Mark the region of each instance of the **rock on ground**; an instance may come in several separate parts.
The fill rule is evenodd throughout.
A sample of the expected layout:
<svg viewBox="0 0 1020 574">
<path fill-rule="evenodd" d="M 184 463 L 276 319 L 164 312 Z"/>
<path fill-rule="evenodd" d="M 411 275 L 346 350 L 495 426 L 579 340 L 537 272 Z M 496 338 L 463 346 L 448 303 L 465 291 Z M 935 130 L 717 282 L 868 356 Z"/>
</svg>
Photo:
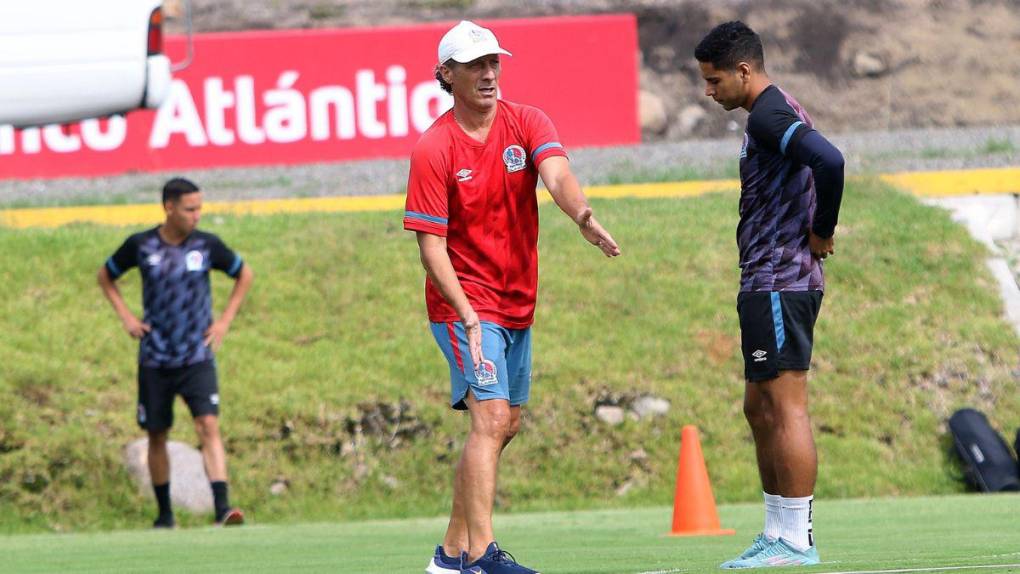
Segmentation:
<svg viewBox="0 0 1020 574">
<path fill-rule="evenodd" d="M 168 447 L 171 469 L 171 500 L 174 508 L 182 508 L 194 513 L 211 513 L 213 509 L 213 502 L 210 484 L 205 472 L 203 460 L 200 451 L 184 443 L 169 440 Z M 141 492 L 149 498 L 154 500 L 154 494 L 148 468 L 148 438 L 142 438 L 135 441 L 126 446 L 124 451 L 126 468 L 138 486 Z"/>
</svg>

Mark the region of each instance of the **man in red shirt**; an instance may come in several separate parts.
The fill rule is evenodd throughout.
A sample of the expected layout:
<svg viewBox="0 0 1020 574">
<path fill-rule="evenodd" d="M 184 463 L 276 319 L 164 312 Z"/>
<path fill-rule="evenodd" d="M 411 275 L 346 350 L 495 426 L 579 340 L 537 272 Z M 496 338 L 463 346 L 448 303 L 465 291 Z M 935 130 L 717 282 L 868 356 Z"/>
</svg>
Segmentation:
<svg viewBox="0 0 1020 574">
<path fill-rule="evenodd" d="M 576 222 L 583 237 L 610 257 L 621 254 L 617 244 L 595 219 L 569 164 L 551 120 L 539 109 L 498 99 L 501 54 L 506 54 L 491 31 L 464 20 L 446 33 L 439 45 L 436 77 L 443 89 L 452 94 L 455 104 L 422 135 L 412 153 L 404 222 L 405 229 L 415 231 L 426 276 L 426 301 L 433 334 L 451 367 L 451 407 L 471 413 L 471 429 L 455 473 L 453 507 L 446 536 L 427 567 L 429 574 L 527 574 L 536 572 L 515 563 L 495 542 L 491 520 L 499 455 L 520 428 L 521 406 L 528 401 L 531 375 L 531 327 L 537 291 L 538 212 L 536 187 L 539 176 L 562 211 Z"/>
</svg>

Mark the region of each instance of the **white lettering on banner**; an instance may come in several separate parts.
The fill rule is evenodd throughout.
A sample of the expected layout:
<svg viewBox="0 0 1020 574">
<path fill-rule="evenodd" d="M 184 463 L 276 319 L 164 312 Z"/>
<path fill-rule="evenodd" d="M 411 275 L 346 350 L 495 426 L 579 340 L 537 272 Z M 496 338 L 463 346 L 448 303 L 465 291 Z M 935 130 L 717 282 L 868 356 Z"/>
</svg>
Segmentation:
<svg viewBox="0 0 1020 574">
<path fill-rule="evenodd" d="M 388 103 L 388 114 L 390 135 L 403 137 L 408 134 L 407 102 L 406 75 L 405 69 L 399 66 L 391 66 L 387 71 L 387 80 L 389 84 Z"/>
<path fill-rule="evenodd" d="M 48 125 L 41 128 L 30 128 L 20 131 L 21 151 L 26 154 L 40 153 L 43 146 L 54 152 L 63 154 L 77 152 L 85 148 L 97 151 L 109 151 L 119 148 L 126 139 L 127 129 L 127 121 L 122 115 L 108 117 L 106 132 L 102 130 L 99 119 L 84 120 L 80 124 L 80 135 L 66 132 L 61 124 Z M 0 129 L 0 155 L 11 155 L 15 153 L 17 140 L 16 136 L 17 132 L 11 125 L 2 125 Z"/>
<path fill-rule="evenodd" d="M 386 126 L 377 119 L 377 104 L 386 98 L 387 91 L 385 86 L 376 84 L 374 71 L 370 70 L 361 70 L 355 74 L 358 99 L 357 104 L 357 115 L 361 133 L 366 137 L 373 139 L 383 138 L 386 134 Z"/>
<path fill-rule="evenodd" d="M 0 155 L 4 155 L 13 154 L 15 149 L 14 136 L 14 128 L 9 125 L 0 126 Z"/>
<path fill-rule="evenodd" d="M 336 106 L 336 134 L 341 139 L 352 139 L 356 136 L 354 96 L 349 89 L 339 86 L 325 86 L 312 91 L 310 95 L 312 138 L 318 141 L 326 140 L 330 137 L 331 127 L 329 106 Z"/>
<path fill-rule="evenodd" d="M 265 133 L 256 123 L 254 84 L 253 76 L 240 76 L 235 79 L 235 91 L 237 99 L 237 130 L 240 140 L 247 144 L 262 144 L 265 140 Z"/>
<path fill-rule="evenodd" d="M 155 149 L 165 148 L 168 144 L 171 136 L 176 133 L 183 133 L 191 147 L 201 147 L 207 145 L 206 135 L 188 87 L 182 80 L 177 79 L 172 82 L 167 99 L 157 112 L 149 140 L 149 147 Z"/>
<path fill-rule="evenodd" d="M 127 120 L 121 115 L 110 117 L 107 121 L 107 129 L 105 134 L 102 130 L 98 119 L 89 119 L 81 123 L 81 135 L 86 147 L 96 151 L 111 151 L 118 148 L 124 143 L 127 132 Z"/>
<path fill-rule="evenodd" d="M 453 97 L 441 88 L 436 81 L 429 81 L 417 85 L 412 92 L 411 99 L 411 117 L 414 128 L 420 133 L 424 133 L 436 119 L 453 106 Z M 432 103 L 436 104 L 437 113 L 433 115 L 431 111 Z"/>
<path fill-rule="evenodd" d="M 58 153 L 70 153 L 81 149 L 81 138 L 75 134 L 65 133 L 63 126 L 56 124 L 48 125 L 43 128 L 43 138 L 47 147 L 51 150 Z"/>
<path fill-rule="evenodd" d="M 231 90 L 226 78 L 213 76 L 202 79 L 204 106 L 200 113 L 187 83 L 179 79 L 173 80 L 167 99 L 155 114 L 148 140 L 150 149 L 167 148 L 175 135 L 182 135 L 189 147 L 229 146 L 238 144 L 289 143 L 307 139 L 318 141 L 364 138 L 406 137 L 412 128 L 419 133 L 426 131 L 437 118 L 453 106 L 453 98 L 431 80 L 408 87 L 406 68 L 393 64 L 385 70 L 386 84 L 377 83 L 374 70 L 358 70 L 355 74 L 355 90 L 339 85 L 317 86 L 306 95 L 294 87 L 301 75 L 295 69 L 281 72 L 273 89 L 257 94 L 254 78 L 249 75 L 235 76 Z M 8 125 L 0 126 L 0 155 L 37 154 L 46 149 L 63 155 L 88 150 L 105 152 L 120 148 L 127 139 L 128 121 L 122 116 L 113 116 L 105 120 L 92 119 L 81 122 L 79 133 L 69 132 L 57 125 L 17 130 Z M 264 108 L 260 118 L 258 103 L 260 98 Z M 380 109 L 385 109 L 385 122 L 381 118 Z"/>
<path fill-rule="evenodd" d="M 307 133 L 306 104 L 303 95 L 292 87 L 299 77 L 298 71 L 285 71 L 279 77 L 276 89 L 268 91 L 264 96 L 264 103 L 269 108 L 264 118 L 265 130 L 269 140 L 279 143 L 288 143 L 298 141 L 304 138 Z"/>
<path fill-rule="evenodd" d="M 228 146 L 233 144 L 235 140 L 234 132 L 226 128 L 225 118 L 227 109 L 233 107 L 235 103 L 234 93 L 224 90 L 222 78 L 210 77 L 205 80 L 204 85 L 205 107 L 205 124 L 209 142 L 218 146 Z"/>
<path fill-rule="evenodd" d="M 40 128 L 28 128 L 23 130 L 22 131 L 22 151 L 26 154 L 38 154 L 41 150 Z"/>
</svg>

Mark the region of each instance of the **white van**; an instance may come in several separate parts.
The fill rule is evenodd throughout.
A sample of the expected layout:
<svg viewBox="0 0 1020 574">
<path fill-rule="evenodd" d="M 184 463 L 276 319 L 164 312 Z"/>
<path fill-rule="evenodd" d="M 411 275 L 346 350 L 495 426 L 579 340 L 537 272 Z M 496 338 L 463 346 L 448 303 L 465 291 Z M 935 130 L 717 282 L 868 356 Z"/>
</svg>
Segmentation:
<svg viewBox="0 0 1020 574">
<path fill-rule="evenodd" d="M 163 17 L 160 0 L 0 0 L 0 123 L 21 127 L 70 122 L 122 113 L 140 108 L 157 108 L 166 96 L 171 82 L 171 65 L 163 50 Z"/>
</svg>

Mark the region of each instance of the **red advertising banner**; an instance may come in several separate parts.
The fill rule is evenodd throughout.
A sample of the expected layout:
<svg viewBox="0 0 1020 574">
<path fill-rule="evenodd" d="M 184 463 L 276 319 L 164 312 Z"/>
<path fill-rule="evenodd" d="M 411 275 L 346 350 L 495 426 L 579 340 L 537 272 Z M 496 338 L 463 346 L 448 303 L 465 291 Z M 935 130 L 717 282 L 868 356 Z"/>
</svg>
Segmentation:
<svg viewBox="0 0 1020 574">
<path fill-rule="evenodd" d="M 254 165 L 291 164 L 406 156 L 422 132 L 453 103 L 432 77 L 439 40 L 453 22 L 404 27 L 199 34 L 194 37 L 194 62 L 175 76 L 169 96 L 160 109 L 71 125 L 19 130 L 0 125 L 0 178 L 41 178 L 119 174 L 125 172 Z M 552 119 L 566 147 L 636 144 L 640 137 L 637 116 L 637 25 L 632 15 L 594 16 L 478 21 L 491 29 L 513 56 L 502 58 L 501 97 L 542 108 Z M 176 37 L 167 40 L 167 52 L 175 62 L 184 58 L 184 38 Z"/>
</svg>

